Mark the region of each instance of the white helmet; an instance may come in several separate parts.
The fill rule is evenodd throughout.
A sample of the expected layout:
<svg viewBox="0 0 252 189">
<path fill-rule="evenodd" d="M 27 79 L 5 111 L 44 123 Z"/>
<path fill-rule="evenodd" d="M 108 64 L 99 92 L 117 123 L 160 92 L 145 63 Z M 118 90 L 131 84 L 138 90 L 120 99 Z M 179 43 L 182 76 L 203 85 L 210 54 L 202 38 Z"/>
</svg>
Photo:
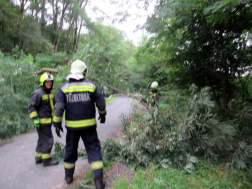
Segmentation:
<svg viewBox="0 0 252 189">
<path fill-rule="evenodd" d="M 82 61 L 78 59 L 76 60 L 71 64 L 71 68 L 70 73 L 66 78 L 68 81 L 71 77 L 73 79 L 79 80 L 84 78 L 84 75 L 87 70 L 86 68 L 86 64 Z"/>
<path fill-rule="evenodd" d="M 156 81 L 154 81 L 153 83 L 152 81 L 151 88 L 155 88 L 155 90 L 158 86 L 158 82 Z"/>
</svg>

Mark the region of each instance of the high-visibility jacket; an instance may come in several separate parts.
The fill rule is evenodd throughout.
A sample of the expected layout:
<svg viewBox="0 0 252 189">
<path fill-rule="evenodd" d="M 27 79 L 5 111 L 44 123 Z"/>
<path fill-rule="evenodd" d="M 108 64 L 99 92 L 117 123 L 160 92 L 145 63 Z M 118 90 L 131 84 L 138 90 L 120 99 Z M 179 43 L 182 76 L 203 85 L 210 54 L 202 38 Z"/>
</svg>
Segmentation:
<svg viewBox="0 0 252 189">
<path fill-rule="evenodd" d="M 41 127 L 42 126 L 45 125 L 51 125 L 54 111 L 55 99 L 54 94 L 49 90 L 44 87 L 41 87 L 34 91 L 34 92 L 31 97 L 30 101 L 28 105 L 28 110 L 29 116 L 32 120 L 33 119 L 39 118 Z"/>
<path fill-rule="evenodd" d="M 156 102 L 159 98 L 160 94 L 160 92 L 159 94 L 155 88 L 155 90 L 151 89 L 149 92 L 150 97 L 149 98 L 148 103 L 149 101 L 149 106 L 153 106 L 157 105 Z"/>
<path fill-rule="evenodd" d="M 106 109 L 105 111 L 106 106 L 105 99 L 100 89 L 92 82 L 85 79 L 77 80 L 71 79 L 61 86 L 57 93 L 56 98 L 56 102 L 53 121 L 54 126 L 58 127 L 57 126 L 62 123 L 63 114 L 65 109 L 65 125 L 67 129 L 74 130 L 80 130 L 89 128 L 96 127 L 96 114 L 95 105 L 97 106 L 99 114 L 106 114 Z"/>
</svg>

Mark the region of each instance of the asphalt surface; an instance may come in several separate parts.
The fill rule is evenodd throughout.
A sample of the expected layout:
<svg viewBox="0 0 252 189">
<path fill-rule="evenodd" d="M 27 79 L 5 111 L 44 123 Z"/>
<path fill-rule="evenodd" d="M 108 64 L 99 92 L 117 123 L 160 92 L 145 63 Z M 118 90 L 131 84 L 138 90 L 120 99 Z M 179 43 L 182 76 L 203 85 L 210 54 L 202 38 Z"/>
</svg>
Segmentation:
<svg viewBox="0 0 252 189">
<path fill-rule="evenodd" d="M 48 189 L 63 188 L 64 183 L 64 167 L 62 163 L 56 166 L 48 167 L 43 167 L 41 164 L 37 165 L 35 163 L 35 153 L 36 143 L 38 138 L 36 130 L 33 132 L 16 136 L 11 140 L 4 143 L 0 146 L 0 189 Z M 106 123 L 101 125 L 97 119 L 97 130 L 100 141 L 104 141 L 108 138 L 112 137 L 112 133 L 118 129 L 121 125 L 121 118 L 120 118 L 122 114 L 129 115 L 131 112 L 131 104 L 132 100 L 130 98 L 122 97 L 117 97 L 114 102 L 107 106 L 106 110 L 107 112 Z M 76 164 L 76 168 L 75 175 L 84 167 L 89 166 L 87 160 L 79 158 Z M 61 138 L 56 137 L 53 127 L 52 130 L 53 134 L 55 143 L 57 141 L 65 144 L 65 139 L 66 131 L 65 128 L 63 133 Z M 79 148 L 85 148 L 82 142 L 80 138 Z"/>
</svg>

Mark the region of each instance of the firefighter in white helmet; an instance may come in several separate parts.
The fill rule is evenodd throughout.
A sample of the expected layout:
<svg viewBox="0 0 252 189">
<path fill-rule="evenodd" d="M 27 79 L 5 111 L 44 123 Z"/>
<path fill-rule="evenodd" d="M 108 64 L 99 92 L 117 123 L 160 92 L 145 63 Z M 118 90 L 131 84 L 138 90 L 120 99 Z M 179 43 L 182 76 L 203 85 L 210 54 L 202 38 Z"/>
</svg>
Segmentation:
<svg viewBox="0 0 252 189">
<path fill-rule="evenodd" d="M 149 94 L 150 95 L 148 100 L 148 104 L 150 107 L 153 106 L 157 105 L 157 102 L 156 102 L 158 99 L 160 95 L 161 94 L 157 92 L 158 83 L 159 82 L 155 81 L 151 83 Z"/>
<path fill-rule="evenodd" d="M 105 99 L 100 89 L 92 82 L 85 79 L 85 75 L 87 70 L 84 62 L 80 60 L 75 60 L 71 66 L 70 74 L 65 78 L 69 81 L 62 85 L 58 91 L 56 97 L 56 105 L 54 113 L 53 124 L 56 128 L 56 132 L 60 137 L 60 131 L 63 131 L 62 124 L 63 113 L 65 110 L 65 126 L 67 130 L 66 139 L 66 143 L 64 163 L 65 171 L 65 181 L 69 184 L 73 182 L 73 176 L 75 168 L 75 163 L 78 158 L 78 153 L 77 149 L 80 136 L 82 139 L 87 152 L 89 162 L 91 166 L 93 176 L 96 188 L 101 189 L 105 188 L 103 180 L 103 164 L 101 152 L 100 142 L 97 135 L 96 126 L 96 113 L 95 104 L 98 110 L 100 123 L 105 123 L 106 109 Z"/>
</svg>

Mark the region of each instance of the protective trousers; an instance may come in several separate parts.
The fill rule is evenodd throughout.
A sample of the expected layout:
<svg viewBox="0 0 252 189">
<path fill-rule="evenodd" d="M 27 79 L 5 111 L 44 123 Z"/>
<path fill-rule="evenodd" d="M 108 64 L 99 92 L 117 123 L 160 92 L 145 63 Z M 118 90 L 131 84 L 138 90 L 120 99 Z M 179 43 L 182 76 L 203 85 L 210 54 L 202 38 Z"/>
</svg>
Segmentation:
<svg viewBox="0 0 252 189">
<path fill-rule="evenodd" d="M 88 159 L 88 160 L 91 166 L 93 177 L 95 179 L 104 177 L 103 176 L 103 163 L 102 159 L 101 152 L 100 142 L 98 138 L 96 128 L 92 128 L 90 129 L 81 130 L 75 131 L 71 130 L 67 130 L 66 139 L 65 160 L 64 158 L 65 175 L 68 176 L 72 176 L 74 173 L 75 165 L 75 161 L 77 161 L 78 157 L 78 151 L 77 153 L 78 143 L 81 136 L 82 139 L 87 153 Z"/>
<path fill-rule="evenodd" d="M 51 125 L 47 125 L 49 126 L 40 126 L 40 127 L 38 130 L 37 128 L 38 138 L 36 150 L 35 159 L 38 160 L 42 158 L 42 161 L 45 162 L 49 161 L 51 158 L 51 150 L 53 146 L 54 141 L 51 129 Z"/>
</svg>

